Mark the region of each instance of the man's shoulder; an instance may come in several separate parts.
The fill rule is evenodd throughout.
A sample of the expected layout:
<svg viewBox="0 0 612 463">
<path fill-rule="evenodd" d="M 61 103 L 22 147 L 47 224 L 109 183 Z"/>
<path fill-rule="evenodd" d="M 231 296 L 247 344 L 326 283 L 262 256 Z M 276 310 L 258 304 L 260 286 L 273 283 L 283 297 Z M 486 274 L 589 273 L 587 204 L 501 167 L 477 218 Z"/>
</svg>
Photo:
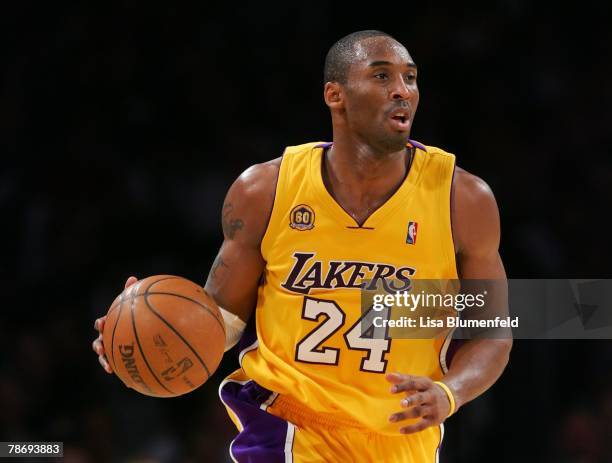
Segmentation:
<svg viewBox="0 0 612 463">
<path fill-rule="evenodd" d="M 416 147 L 421 149 L 430 155 L 438 155 L 451 158 L 455 161 L 453 181 L 453 189 L 461 191 L 455 192 L 461 195 L 466 195 L 471 198 L 478 200 L 489 198 L 493 198 L 493 194 L 491 189 L 487 183 L 481 178 L 456 165 L 456 155 L 451 152 L 436 146 L 426 145 L 419 142 L 414 142 L 411 140 Z"/>
<path fill-rule="evenodd" d="M 282 156 L 273 159 L 262 163 L 255 164 L 246 169 L 236 180 L 235 184 L 240 187 L 244 194 L 249 195 L 253 194 L 255 195 L 275 190 L 278 179 L 283 157 L 287 156 L 303 154 L 309 152 L 314 148 L 328 145 L 328 143 L 320 141 L 310 142 L 297 145 L 287 146 L 284 150 Z"/>
<path fill-rule="evenodd" d="M 437 155 L 453 158 L 457 157 L 452 153 L 446 150 L 436 146 L 426 145 L 419 142 L 415 142 L 411 140 L 412 144 L 418 148 L 424 151 L 430 155 Z"/>
<path fill-rule="evenodd" d="M 268 197 L 267 193 L 274 192 L 281 165 L 282 157 L 280 157 L 261 163 L 255 164 L 246 169 L 236 180 L 234 186 L 240 189 L 243 195 L 257 197 L 263 194 Z"/>
<path fill-rule="evenodd" d="M 282 161 L 282 156 L 260 163 L 255 164 L 246 169 L 241 175 L 247 177 L 251 179 L 259 178 L 263 176 L 277 175 Z"/>
<path fill-rule="evenodd" d="M 281 161 L 280 157 L 266 162 L 255 164 L 246 169 L 234 182 L 229 189 L 223 205 L 222 221 L 225 235 L 233 238 L 234 233 L 226 232 L 233 229 L 235 223 L 249 232 L 241 235 L 241 241 L 258 249 L 266 229 L 273 205 Z"/>
<path fill-rule="evenodd" d="M 461 189 L 460 194 L 465 194 L 471 197 L 481 198 L 484 196 L 493 196 L 492 192 L 488 184 L 481 178 L 456 165 L 456 154 L 439 147 L 430 145 L 426 145 L 420 142 L 409 140 L 410 143 L 424 151 L 430 155 L 438 155 L 451 158 L 455 161 L 454 169 L 453 184 L 453 189 Z"/>
<path fill-rule="evenodd" d="M 283 156 L 290 155 L 294 155 L 307 153 L 311 151 L 312 149 L 320 147 L 326 147 L 331 145 L 331 142 L 316 141 L 314 142 L 308 142 L 297 145 L 287 146 L 284 151 Z"/>
<path fill-rule="evenodd" d="M 297 145 L 290 145 L 285 148 L 282 156 L 273 159 L 265 162 L 252 165 L 242 173 L 238 180 L 254 185 L 263 184 L 270 181 L 276 182 L 278 177 L 283 157 L 290 155 L 303 154 L 311 151 L 313 148 L 326 146 L 331 143 L 318 141 L 316 142 L 309 142 Z"/>
<path fill-rule="evenodd" d="M 453 186 L 455 190 L 455 194 L 463 198 L 470 199 L 474 201 L 486 201 L 495 198 L 489 185 L 481 178 L 456 165 L 453 182 Z"/>
<path fill-rule="evenodd" d="M 455 238 L 456 251 L 463 252 L 467 249 L 473 249 L 488 241 L 494 242 L 499 241 L 499 210 L 492 190 L 484 180 L 460 167 L 456 167 L 452 188 L 451 203 L 453 234 Z"/>
</svg>

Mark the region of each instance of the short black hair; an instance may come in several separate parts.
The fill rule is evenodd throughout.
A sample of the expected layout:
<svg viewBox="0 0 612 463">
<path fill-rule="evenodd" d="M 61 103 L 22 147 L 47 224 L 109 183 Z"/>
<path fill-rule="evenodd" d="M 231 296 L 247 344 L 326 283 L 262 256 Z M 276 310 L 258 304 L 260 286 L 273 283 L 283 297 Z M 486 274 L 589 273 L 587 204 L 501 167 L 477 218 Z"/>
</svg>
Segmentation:
<svg viewBox="0 0 612 463">
<path fill-rule="evenodd" d="M 324 83 L 329 82 L 338 82 L 342 84 L 346 84 L 348 75 L 348 71 L 355 58 L 354 48 L 355 44 L 364 39 L 375 37 L 388 37 L 395 40 L 392 36 L 384 32 L 377 30 L 364 30 L 349 34 L 337 41 L 329 50 L 326 56 L 324 67 Z"/>
</svg>

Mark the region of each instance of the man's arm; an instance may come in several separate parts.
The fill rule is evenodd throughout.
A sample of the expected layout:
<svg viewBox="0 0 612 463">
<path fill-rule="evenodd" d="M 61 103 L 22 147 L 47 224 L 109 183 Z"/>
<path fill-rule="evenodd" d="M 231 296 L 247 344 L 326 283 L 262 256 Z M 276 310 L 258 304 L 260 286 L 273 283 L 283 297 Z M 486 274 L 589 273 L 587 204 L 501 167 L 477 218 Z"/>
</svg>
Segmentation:
<svg viewBox="0 0 612 463">
<path fill-rule="evenodd" d="M 265 264 L 259 247 L 266 230 L 273 205 L 281 157 L 277 159 L 250 167 L 236 180 L 227 193 L 222 210 L 222 225 L 224 240 L 208 276 L 205 289 L 213 298 L 219 306 L 236 315 L 243 321 L 248 321 L 256 303 L 258 286 Z M 95 321 L 94 327 L 100 334 L 91 345 L 103 369 L 108 373 L 112 373 L 112 369 L 106 358 L 102 338 L 106 315 Z M 138 281 L 136 277 L 131 276 L 125 283 L 125 289 Z"/>
<path fill-rule="evenodd" d="M 484 181 L 462 169 L 457 168 L 452 206 L 453 230 L 456 241 L 456 251 L 458 271 L 461 279 L 479 279 L 494 280 L 501 283 L 492 285 L 496 293 L 489 296 L 496 299 L 495 303 L 505 306 L 507 299 L 506 273 L 499 254 L 500 232 L 499 212 L 493 193 Z M 457 408 L 481 395 L 495 383 L 507 365 L 513 340 L 509 337 L 505 339 L 475 339 L 464 342 L 455 353 L 448 372 L 442 380 L 454 394 Z"/>
<path fill-rule="evenodd" d="M 229 189 L 222 208 L 222 225 L 224 240 L 210 271 L 205 287 L 206 292 L 216 301 L 219 306 L 239 317 L 243 321 L 247 322 L 256 304 L 258 285 L 264 269 L 265 262 L 261 254 L 260 246 L 268 224 L 273 205 L 280 163 L 280 158 L 268 162 L 252 166 L 243 173 Z"/>
<path fill-rule="evenodd" d="M 503 283 L 494 285 L 495 294 L 490 296 L 503 305 L 507 297 L 506 274 L 499 254 L 500 230 L 499 212 L 493 193 L 484 181 L 458 167 L 454 177 L 451 210 L 458 271 L 460 279 L 476 279 L 499 280 Z M 475 339 L 464 342 L 454 355 L 449 371 L 441 381 L 449 388 L 455 400 L 456 409 L 479 396 L 493 385 L 507 365 L 512 344 L 512 338 L 504 339 Z M 391 393 L 408 392 L 412 394 L 402 400 L 401 405 L 408 410 L 391 415 L 390 421 L 400 421 L 412 418 L 422 418 L 416 422 L 401 429 L 403 433 L 417 432 L 444 421 L 450 412 L 450 404 L 444 389 L 429 378 L 398 373 L 390 373 L 386 378 L 393 384 Z"/>
</svg>

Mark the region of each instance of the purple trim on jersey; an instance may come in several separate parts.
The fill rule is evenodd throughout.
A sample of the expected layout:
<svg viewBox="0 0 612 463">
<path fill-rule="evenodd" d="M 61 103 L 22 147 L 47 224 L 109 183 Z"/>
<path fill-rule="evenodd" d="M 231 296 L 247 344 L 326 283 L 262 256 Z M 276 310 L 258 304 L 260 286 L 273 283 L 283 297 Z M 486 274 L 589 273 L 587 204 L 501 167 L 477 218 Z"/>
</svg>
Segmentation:
<svg viewBox="0 0 612 463">
<path fill-rule="evenodd" d="M 449 344 L 449 346 L 446 353 L 446 363 L 447 369 L 450 369 L 451 364 L 456 353 L 462 345 L 466 342 L 465 340 L 457 339 L 452 339 Z"/>
<path fill-rule="evenodd" d="M 416 147 L 426 152 L 427 152 L 427 150 L 425 146 L 420 143 L 410 139 L 408 139 L 407 142 Z M 317 145 L 316 148 L 326 148 L 330 147 L 333 143 L 334 142 L 328 142 Z"/>
<path fill-rule="evenodd" d="M 284 420 L 261 409 L 261 405 L 268 399 L 272 392 L 251 381 L 243 385 L 229 380 L 221 389 L 220 394 L 223 401 L 237 416 L 243 428 L 231 444 L 230 451 L 234 459 L 240 463 L 286 463 L 285 449 L 289 423 Z"/>
<path fill-rule="evenodd" d="M 334 142 L 327 142 L 325 143 L 320 144 L 316 146 L 314 147 L 316 148 L 326 148 L 330 147 L 333 143 Z"/>
<path fill-rule="evenodd" d="M 450 233 L 451 231 L 451 237 L 453 245 L 453 252 L 455 253 L 456 248 L 456 244 L 453 229 L 453 195 L 454 191 L 453 187 L 456 170 L 456 162 L 453 165 L 453 172 L 451 178 L 450 195 L 449 202 L 450 220 L 451 228 Z M 459 270 L 458 272 L 456 258 L 455 256 L 455 270 L 459 276 Z"/>
<path fill-rule="evenodd" d="M 256 327 L 255 323 L 256 315 L 257 314 L 253 313 L 239 341 L 238 346 L 238 351 L 239 353 L 253 345 L 257 339 Z"/>
<path fill-rule="evenodd" d="M 410 139 L 408 139 L 407 142 L 416 147 L 426 152 L 427 152 L 427 150 L 425 146 L 420 143 Z"/>
</svg>

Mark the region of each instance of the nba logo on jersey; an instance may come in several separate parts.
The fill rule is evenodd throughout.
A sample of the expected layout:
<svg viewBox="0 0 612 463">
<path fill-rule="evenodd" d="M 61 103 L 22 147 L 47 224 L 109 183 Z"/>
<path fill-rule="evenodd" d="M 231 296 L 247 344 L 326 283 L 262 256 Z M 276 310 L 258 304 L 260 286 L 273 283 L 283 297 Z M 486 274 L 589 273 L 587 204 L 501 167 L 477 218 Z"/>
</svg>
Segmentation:
<svg viewBox="0 0 612 463">
<path fill-rule="evenodd" d="M 416 244 L 418 223 L 416 222 L 409 222 L 408 227 L 406 242 L 408 244 L 412 245 Z"/>
</svg>

